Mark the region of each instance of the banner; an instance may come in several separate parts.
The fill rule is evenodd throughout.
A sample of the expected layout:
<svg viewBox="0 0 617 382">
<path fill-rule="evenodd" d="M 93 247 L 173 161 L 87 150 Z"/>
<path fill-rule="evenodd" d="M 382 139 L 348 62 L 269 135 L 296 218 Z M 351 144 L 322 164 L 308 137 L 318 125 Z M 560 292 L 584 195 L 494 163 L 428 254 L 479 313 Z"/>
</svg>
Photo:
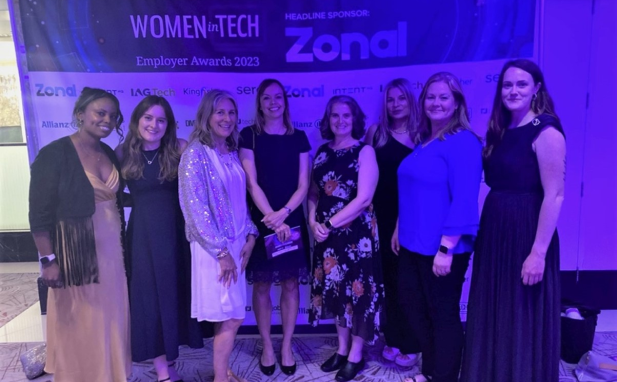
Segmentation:
<svg viewBox="0 0 617 382">
<path fill-rule="evenodd" d="M 187 138 L 192 130 L 197 106 L 202 96 L 213 88 L 229 90 L 238 102 L 241 128 L 250 125 L 254 121 L 256 88 L 263 79 L 273 77 L 281 81 L 290 100 L 290 111 L 295 127 L 306 131 L 314 152 L 323 142 L 318 131 L 326 103 L 332 95 L 345 94 L 355 97 L 367 115 L 367 125 L 377 122 L 386 82 L 398 77 L 410 79 L 417 98 L 427 77 L 439 71 L 450 71 L 460 78 L 468 102 L 472 125 L 480 135 L 484 135 L 500 70 L 506 59 L 536 56 L 536 0 L 477 1 L 473 0 L 446 0 L 426 2 L 378 1 L 270 1 L 240 0 L 203 2 L 150 0 L 133 0 L 113 3 L 91 0 L 19 0 L 14 12 L 21 22 L 22 41 L 18 48 L 22 62 L 22 81 L 29 94 L 25 99 L 26 120 L 32 154 L 51 141 L 77 131 L 70 117 L 75 100 L 84 86 L 100 87 L 118 96 L 126 122 L 137 103 L 145 96 L 154 94 L 166 97 L 174 108 L 180 137 Z M 299 324 L 307 324 L 309 297 L 308 280 L 302 280 Z M 255 324 L 249 297 L 245 324 Z M 118 143 L 118 137 L 113 134 L 105 141 L 114 148 Z M 273 305 L 278 306 L 279 288 L 273 288 Z M 460 306 L 464 317 L 468 283 Z M 280 323 L 280 316 L 275 308 L 273 323 Z"/>
</svg>

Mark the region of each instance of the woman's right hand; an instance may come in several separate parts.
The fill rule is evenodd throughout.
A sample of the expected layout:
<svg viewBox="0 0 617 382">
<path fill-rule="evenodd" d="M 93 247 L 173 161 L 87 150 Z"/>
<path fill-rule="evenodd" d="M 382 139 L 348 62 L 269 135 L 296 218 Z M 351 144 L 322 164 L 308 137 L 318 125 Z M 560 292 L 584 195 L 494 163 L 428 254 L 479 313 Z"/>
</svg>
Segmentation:
<svg viewBox="0 0 617 382">
<path fill-rule="evenodd" d="M 219 277 L 219 281 L 228 289 L 231 285 L 232 279 L 234 283 L 237 283 L 238 276 L 236 263 L 230 253 L 218 260 L 221 269 Z"/>
<path fill-rule="evenodd" d="M 41 270 L 41 276 L 44 281 L 46 285 L 52 288 L 59 288 L 63 286 L 60 277 L 60 270 L 59 266 L 56 262 L 52 262 L 51 264 Z"/>
<path fill-rule="evenodd" d="M 329 231 L 321 224 L 315 221 L 309 223 L 314 236 L 315 240 L 320 243 L 326 240 L 329 235 Z"/>
</svg>

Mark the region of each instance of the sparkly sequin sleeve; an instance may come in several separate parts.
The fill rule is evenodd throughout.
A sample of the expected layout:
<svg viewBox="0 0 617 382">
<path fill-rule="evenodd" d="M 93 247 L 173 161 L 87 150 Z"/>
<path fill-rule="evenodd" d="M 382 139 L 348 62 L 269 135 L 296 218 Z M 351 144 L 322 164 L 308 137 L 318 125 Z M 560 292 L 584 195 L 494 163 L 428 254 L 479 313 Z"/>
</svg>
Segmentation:
<svg viewBox="0 0 617 382">
<path fill-rule="evenodd" d="M 251 218 L 250 211 L 247 207 L 247 215 L 245 225 L 245 236 L 252 235 L 254 235 L 256 239 L 259 235 L 259 232 L 256 225 L 253 222 Z"/>
<path fill-rule="evenodd" d="M 200 147 L 195 145 L 190 145 L 183 154 L 180 163 L 178 172 L 180 205 L 185 219 L 187 241 L 197 241 L 201 247 L 214 257 L 229 243 L 226 237 L 221 231 L 216 214 L 216 206 L 212 206 L 210 193 L 215 191 L 210 187 L 207 159 Z"/>
</svg>

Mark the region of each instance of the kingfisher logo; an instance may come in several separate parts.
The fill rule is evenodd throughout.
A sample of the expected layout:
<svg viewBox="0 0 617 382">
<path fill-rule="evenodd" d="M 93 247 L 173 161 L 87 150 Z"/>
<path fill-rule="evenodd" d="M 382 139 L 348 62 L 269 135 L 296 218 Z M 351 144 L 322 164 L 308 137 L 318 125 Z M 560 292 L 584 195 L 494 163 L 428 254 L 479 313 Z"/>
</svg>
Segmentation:
<svg viewBox="0 0 617 382">
<path fill-rule="evenodd" d="M 407 57 L 407 22 L 398 22 L 397 29 L 379 31 L 370 37 L 360 32 L 344 33 L 339 37 L 328 34 L 317 35 L 313 40 L 313 27 L 295 28 L 285 28 L 286 37 L 298 37 L 286 54 L 286 62 L 313 62 L 315 58 L 320 61 L 332 61 L 339 58 L 344 61 L 355 59 L 367 60 L 372 56 L 379 58 L 398 57 Z M 351 44 L 359 45 L 359 56 L 351 57 Z M 301 53 L 307 45 L 312 52 Z"/>
<path fill-rule="evenodd" d="M 291 86 L 286 85 L 284 90 L 289 98 L 293 98 L 316 97 L 324 97 L 325 93 L 324 84 L 319 87 L 307 88 L 295 88 Z"/>
<path fill-rule="evenodd" d="M 131 96 L 138 96 L 143 97 L 153 95 L 164 97 L 176 96 L 175 90 L 171 88 L 166 89 L 152 88 L 131 88 Z"/>
<path fill-rule="evenodd" d="M 212 90 L 212 88 L 204 87 L 200 87 L 202 88 L 183 88 L 183 95 L 191 95 L 195 96 L 200 97 Z"/>
<path fill-rule="evenodd" d="M 35 84 L 36 90 L 36 96 L 43 97 L 77 97 L 76 87 L 74 84 L 70 86 L 66 87 L 58 86 L 47 86 L 44 84 Z"/>
</svg>

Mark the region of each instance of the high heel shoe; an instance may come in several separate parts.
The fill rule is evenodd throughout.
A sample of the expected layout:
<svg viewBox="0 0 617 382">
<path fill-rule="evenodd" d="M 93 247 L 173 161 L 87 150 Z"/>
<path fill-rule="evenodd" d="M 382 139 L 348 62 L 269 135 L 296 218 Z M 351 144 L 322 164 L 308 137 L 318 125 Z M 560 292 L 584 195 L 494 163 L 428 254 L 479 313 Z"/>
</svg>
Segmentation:
<svg viewBox="0 0 617 382">
<path fill-rule="evenodd" d="M 365 367 L 365 361 L 366 360 L 362 359 L 356 363 L 348 361 L 345 364 L 337 373 L 335 379 L 340 382 L 344 382 L 349 381 L 355 378 L 360 371 Z"/>
<path fill-rule="evenodd" d="M 262 364 L 261 359 L 261 355 L 259 361 L 259 366 L 260 370 L 264 375 L 269 376 L 273 375 L 275 371 L 276 366 L 276 362 L 273 364 L 269 366 L 266 366 Z"/>
<path fill-rule="evenodd" d="M 297 366 L 297 365 L 295 362 L 293 365 L 289 366 L 282 365 L 282 362 L 280 366 L 282 372 L 285 374 L 290 376 L 295 374 Z"/>
<path fill-rule="evenodd" d="M 341 355 L 337 352 L 327 360 L 321 365 L 321 370 L 327 373 L 330 372 L 340 369 L 347 361 L 347 356 L 345 356 Z"/>
</svg>

